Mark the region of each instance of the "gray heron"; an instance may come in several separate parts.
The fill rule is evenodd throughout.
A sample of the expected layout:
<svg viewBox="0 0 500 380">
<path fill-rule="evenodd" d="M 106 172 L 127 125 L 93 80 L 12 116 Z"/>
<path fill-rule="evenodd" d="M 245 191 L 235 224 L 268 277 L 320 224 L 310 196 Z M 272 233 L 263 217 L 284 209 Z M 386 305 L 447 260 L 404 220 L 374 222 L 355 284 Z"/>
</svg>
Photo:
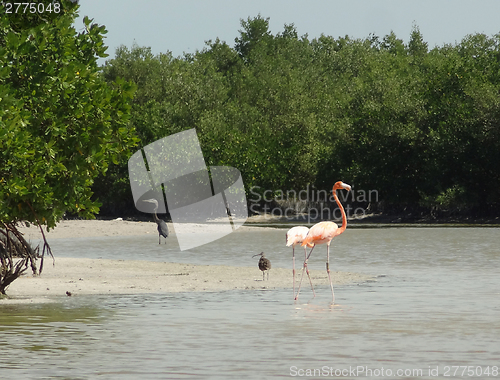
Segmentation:
<svg viewBox="0 0 500 380">
<path fill-rule="evenodd" d="M 165 221 L 162 220 L 158 218 L 156 211 L 158 210 L 158 203 L 156 199 L 149 199 L 147 200 L 143 200 L 143 202 L 151 203 L 155 205 L 153 212 L 154 221 L 156 222 L 159 235 L 159 244 L 161 244 L 161 236 L 162 236 L 167 239 L 169 232 L 168 227 Z"/>
</svg>

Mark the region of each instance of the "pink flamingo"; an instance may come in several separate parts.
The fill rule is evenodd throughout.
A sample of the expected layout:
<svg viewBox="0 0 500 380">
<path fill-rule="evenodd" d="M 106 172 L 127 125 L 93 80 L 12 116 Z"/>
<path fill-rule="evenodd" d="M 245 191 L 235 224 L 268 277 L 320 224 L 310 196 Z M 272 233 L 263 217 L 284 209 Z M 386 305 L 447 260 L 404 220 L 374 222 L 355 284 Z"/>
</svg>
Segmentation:
<svg viewBox="0 0 500 380">
<path fill-rule="evenodd" d="M 327 258 L 326 267 L 330 283 L 332 294 L 332 302 L 334 302 L 334 293 L 329 266 L 329 247 L 333 238 L 343 233 L 347 226 L 347 218 L 344 209 L 335 192 L 339 189 L 351 190 L 351 186 L 340 181 L 339 181 L 334 184 L 332 191 L 334 198 L 341 211 L 342 217 L 342 225 L 340 229 L 336 223 L 329 221 L 320 222 L 311 227 L 306 237 L 300 245 L 305 246 L 310 244 L 314 244 L 305 260 L 302 275 L 297 294 L 296 299 L 298 299 L 302 280 L 304 273 L 304 269 L 307 269 L 307 262 L 315 246 L 319 244 L 327 243 Z"/>
<path fill-rule="evenodd" d="M 295 266 L 295 259 L 294 250 L 296 245 L 301 245 L 303 241 L 309 232 L 309 228 L 304 226 L 297 226 L 292 228 L 287 232 L 286 237 L 286 247 L 292 246 L 293 252 L 292 260 L 293 262 L 293 293 L 295 298 L 295 273 L 296 275 Z M 308 269 L 306 267 L 313 294 L 315 294 L 311 279 L 309 273 Z M 307 249 L 304 245 L 305 261 L 307 258 Z M 314 244 L 307 244 L 308 247 L 312 248 Z"/>
</svg>

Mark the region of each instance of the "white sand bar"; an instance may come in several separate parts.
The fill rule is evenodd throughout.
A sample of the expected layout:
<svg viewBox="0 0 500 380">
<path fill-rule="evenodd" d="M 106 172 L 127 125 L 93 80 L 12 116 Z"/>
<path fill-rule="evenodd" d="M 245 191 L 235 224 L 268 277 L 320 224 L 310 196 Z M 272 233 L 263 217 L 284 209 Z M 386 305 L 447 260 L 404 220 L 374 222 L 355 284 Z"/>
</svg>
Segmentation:
<svg viewBox="0 0 500 380">
<path fill-rule="evenodd" d="M 57 258 L 53 266 L 51 258 L 45 261 L 44 268 L 41 276 L 25 275 L 13 282 L 7 290 L 7 294 L 12 297 L 20 297 L 64 295 L 68 290 L 72 295 L 83 294 L 125 294 L 148 293 L 162 293 L 188 291 L 213 291 L 235 289 L 253 289 L 292 288 L 292 274 L 290 269 L 278 268 L 270 270 L 269 280 L 263 281 L 261 273 L 257 267 L 239 267 L 215 265 L 197 265 L 174 263 L 144 261 L 70 258 Z M 334 284 L 364 282 L 369 276 L 352 273 L 332 272 Z M 310 270 L 314 285 L 328 285 L 328 279 L 326 271 Z M 309 285 L 306 278 L 303 285 L 308 292 Z M 300 273 L 297 273 L 296 281 L 300 280 Z"/>
<path fill-rule="evenodd" d="M 65 295 L 67 291 L 73 296 L 88 294 L 119 294 L 162 293 L 192 291 L 215 291 L 235 289 L 260 289 L 289 288 L 292 293 L 292 269 L 278 268 L 271 269 L 268 281 L 262 281 L 262 272 L 255 266 L 249 267 L 238 267 L 218 265 L 201 265 L 133 260 L 118 260 L 56 257 L 54 266 L 51 258 L 46 257 L 42 274 L 38 276 L 32 276 L 31 272 L 14 281 L 7 289 L 8 296 L 12 298 L 47 298 L 60 295 Z M 53 230 L 45 235 L 50 239 L 67 238 L 98 236 L 126 236 L 156 233 L 156 225 L 151 222 L 109 221 L 96 220 L 84 221 L 75 221 L 63 221 Z M 334 285 L 350 283 L 360 283 L 372 278 L 363 274 L 342 272 L 331 272 Z M 310 270 L 314 286 L 328 285 L 327 271 L 319 270 Z M 35 226 L 19 228 L 29 240 L 39 239 L 41 234 Z M 304 292 L 310 292 L 308 281 L 305 277 L 303 284 Z M 300 280 L 301 270 L 297 267 L 296 281 Z M 244 226 L 240 228 L 257 228 Z"/>
</svg>

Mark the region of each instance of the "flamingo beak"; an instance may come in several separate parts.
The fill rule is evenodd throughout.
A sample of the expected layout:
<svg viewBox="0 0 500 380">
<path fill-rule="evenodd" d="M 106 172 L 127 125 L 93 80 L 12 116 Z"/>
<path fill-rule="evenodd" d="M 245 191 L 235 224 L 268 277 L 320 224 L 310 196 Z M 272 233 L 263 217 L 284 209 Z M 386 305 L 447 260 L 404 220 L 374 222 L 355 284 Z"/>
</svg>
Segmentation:
<svg viewBox="0 0 500 380">
<path fill-rule="evenodd" d="M 342 182 L 342 184 L 341 184 L 343 188 L 349 191 L 353 190 L 352 189 L 351 186 Z"/>
</svg>

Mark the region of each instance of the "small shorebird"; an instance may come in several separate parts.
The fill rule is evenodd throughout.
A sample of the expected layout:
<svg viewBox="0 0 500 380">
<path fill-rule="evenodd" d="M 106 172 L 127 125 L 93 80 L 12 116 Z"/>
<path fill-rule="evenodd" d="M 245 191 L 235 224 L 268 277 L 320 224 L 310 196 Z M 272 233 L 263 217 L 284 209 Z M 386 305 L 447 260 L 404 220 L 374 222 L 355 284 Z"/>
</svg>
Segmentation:
<svg viewBox="0 0 500 380">
<path fill-rule="evenodd" d="M 260 261 L 259 259 L 258 265 L 259 269 L 263 272 L 263 282 L 264 280 L 265 273 L 267 270 L 267 280 L 269 280 L 269 271 L 271 268 L 271 264 L 270 260 L 266 258 L 264 253 L 262 252 L 259 254 L 257 254 L 251 257 L 261 256 Z"/>
</svg>

